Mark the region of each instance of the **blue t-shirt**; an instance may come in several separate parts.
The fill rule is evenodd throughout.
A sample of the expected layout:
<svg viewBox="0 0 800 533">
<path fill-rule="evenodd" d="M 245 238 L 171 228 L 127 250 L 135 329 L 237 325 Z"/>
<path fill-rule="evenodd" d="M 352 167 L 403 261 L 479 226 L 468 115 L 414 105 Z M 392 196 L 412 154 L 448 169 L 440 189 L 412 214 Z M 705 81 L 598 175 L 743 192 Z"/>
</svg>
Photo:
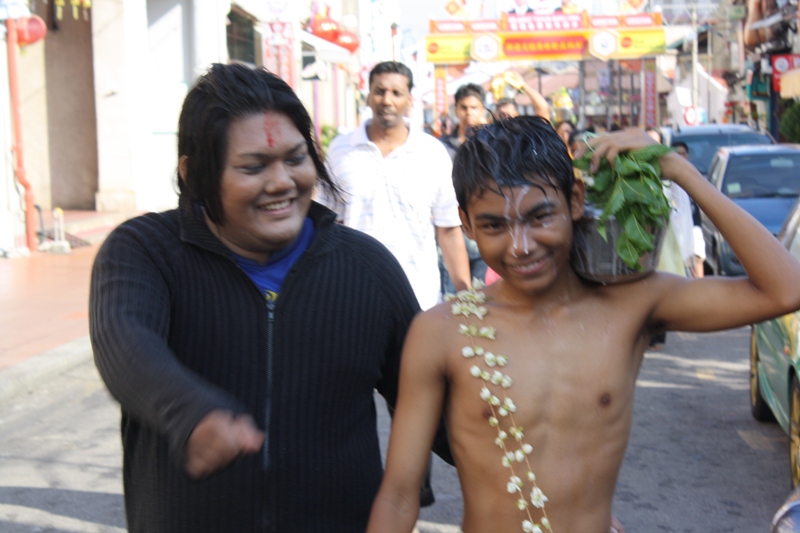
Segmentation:
<svg viewBox="0 0 800 533">
<path fill-rule="evenodd" d="M 291 268 L 307 249 L 313 239 L 315 232 L 313 224 L 310 218 L 306 218 L 299 235 L 290 245 L 276 252 L 262 265 L 253 260 L 232 253 L 234 259 L 240 267 L 253 281 L 268 301 L 276 301 L 283 281 Z"/>
</svg>

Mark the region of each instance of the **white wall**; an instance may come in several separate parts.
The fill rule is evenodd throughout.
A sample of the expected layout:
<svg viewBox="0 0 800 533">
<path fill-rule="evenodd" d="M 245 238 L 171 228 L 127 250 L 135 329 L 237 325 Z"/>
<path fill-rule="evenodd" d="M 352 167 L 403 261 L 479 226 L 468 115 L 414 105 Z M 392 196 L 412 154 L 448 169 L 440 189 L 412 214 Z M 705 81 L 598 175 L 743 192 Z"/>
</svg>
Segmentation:
<svg viewBox="0 0 800 533">
<path fill-rule="evenodd" d="M 177 131 L 179 115 L 182 103 L 193 77 L 194 67 L 191 60 L 191 0 L 147 0 L 148 52 L 147 90 L 149 103 L 147 121 L 149 133 L 148 144 L 148 161 L 150 169 L 137 183 L 137 206 L 140 210 L 161 211 L 177 206 L 177 200 L 175 171 L 177 164 Z"/>
<path fill-rule="evenodd" d="M 725 115 L 725 103 L 728 99 L 728 89 L 709 76 L 702 66 L 698 65 L 698 98 L 697 107 L 707 110 L 707 122 L 715 121 L 721 123 Z M 667 108 L 672 123 L 681 126 L 686 126 L 683 116 L 684 107 L 679 100 L 677 91 L 673 90 L 667 98 Z M 676 72 L 676 79 L 679 74 L 683 76 L 676 85 L 691 94 L 692 81 L 690 72 L 682 73 Z"/>
<path fill-rule="evenodd" d="M 108 0 L 94 3 L 92 9 L 92 24 L 98 147 L 98 176 L 97 211 L 132 213 L 137 211 L 136 184 L 148 171 L 148 133 L 147 122 L 148 110 L 145 72 L 147 72 L 147 22 L 146 3 L 135 0 Z"/>
<path fill-rule="evenodd" d="M 0 149 L 2 153 L 0 157 L 0 251 L 11 256 L 26 254 L 25 241 L 25 214 L 21 207 L 23 199 L 16 189 L 13 168 L 11 118 L 6 40 L 5 26 L 0 24 Z"/>
<path fill-rule="evenodd" d="M 207 70 L 211 63 L 227 61 L 226 16 L 230 9 L 230 0 L 108 0 L 93 3 L 94 71 L 98 129 L 98 182 L 97 211 L 136 212 L 165 210 L 177 205 L 176 182 L 178 118 L 185 94 L 196 78 Z"/>
</svg>

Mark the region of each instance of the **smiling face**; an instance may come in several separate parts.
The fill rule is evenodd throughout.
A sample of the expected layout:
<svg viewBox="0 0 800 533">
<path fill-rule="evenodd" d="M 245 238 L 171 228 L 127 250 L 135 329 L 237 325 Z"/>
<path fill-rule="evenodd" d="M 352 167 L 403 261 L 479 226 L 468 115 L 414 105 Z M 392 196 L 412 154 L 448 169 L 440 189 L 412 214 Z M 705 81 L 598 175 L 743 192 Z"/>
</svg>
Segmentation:
<svg viewBox="0 0 800 533">
<path fill-rule="evenodd" d="M 211 229 L 229 249 L 242 256 L 261 262 L 266 261 L 272 253 L 288 245 L 299 235 L 310 206 L 312 191 L 316 181 L 316 169 L 310 156 L 305 139 L 286 115 L 270 111 L 251 115 L 232 121 L 228 131 L 228 149 L 220 189 L 224 220 L 222 225 L 209 222 Z"/>
<path fill-rule="evenodd" d="M 571 201 L 567 201 L 563 193 L 546 184 L 541 186 L 533 183 L 529 186 L 520 186 L 501 189 L 505 197 L 486 189 L 481 197 L 473 196 L 468 206 L 468 214 L 460 209 L 462 223 L 469 236 L 477 242 L 481 255 L 485 262 L 509 284 L 528 295 L 538 294 L 548 290 L 559 280 L 559 274 L 568 270 L 572 243 L 573 222 L 582 217 L 584 194 L 582 183 L 578 183 L 573 187 Z"/>
<path fill-rule="evenodd" d="M 383 129 L 390 129 L 401 126 L 405 127 L 404 118 L 411 107 L 412 101 L 409 85 L 409 79 L 404 75 L 397 73 L 383 73 L 375 76 L 370 86 L 370 91 L 367 98 L 367 102 L 373 113 L 373 123 Z"/>
</svg>

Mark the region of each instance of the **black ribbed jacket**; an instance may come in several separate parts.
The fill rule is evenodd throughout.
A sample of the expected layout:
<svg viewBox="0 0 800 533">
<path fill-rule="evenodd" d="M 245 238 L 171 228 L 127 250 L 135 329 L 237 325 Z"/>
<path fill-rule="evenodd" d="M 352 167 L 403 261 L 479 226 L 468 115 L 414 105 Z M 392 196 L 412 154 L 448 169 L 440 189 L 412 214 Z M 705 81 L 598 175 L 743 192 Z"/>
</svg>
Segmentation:
<svg viewBox="0 0 800 533">
<path fill-rule="evenodd" d="M 98 253 L 92 273 L 90 301 L 90 331 L 96 364 L 111 393 L 121 403 L 125 504 L 130 532 L 363 532 L 382 474 L 372 389 L 377 389 L 393 405 L 396 397 L 400 350 L 407 328 L 419 308 L 412 289 L 395 258 L 376 239 L 334 223 L 334 213 L 315 203 L 310 212 L 316 231 L 313 243 L 288 274 L 272 313 L 258 289 L 230 257 L 228 251 L 190 207 L 142 216 L 124 223 L 111 234 Z M 267 436 L 262 453 L 237 459 L 230 467 L 201 481 L 192 480 L 183 471 L 183 446 L 196 423 L 215 408 L 250 414 Z"/>
</svg>

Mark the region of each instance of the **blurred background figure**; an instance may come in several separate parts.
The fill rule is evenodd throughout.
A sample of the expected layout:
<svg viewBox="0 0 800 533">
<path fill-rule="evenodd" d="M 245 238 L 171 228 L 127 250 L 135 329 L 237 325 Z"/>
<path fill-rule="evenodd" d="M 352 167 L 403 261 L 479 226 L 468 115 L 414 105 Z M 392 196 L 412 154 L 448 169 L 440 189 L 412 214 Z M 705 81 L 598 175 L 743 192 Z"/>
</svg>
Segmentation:
<svg viewBox="0 0 800 533">
<path fill-rule="evenodd" d="M 576 129 L 569 135 L 568 144 L 568 149 L 572 155 L 580 145 L 580 144 L 584 142 L 584 135 L 588 132 L 581 130 Z"/>
<path fill-rule="evenodd" d="M 508 13 L 514 15 L 522 15 L 534 13 L 534 11 L 528 4 L 527 0 L 514 0 L 514 5 Z"/>
<path fill-rule="evenodd" d="M 463 143 L 472 128 L 487 124 L 487 112 L 485 104 L 486 93 L 480 85 L 469 83 L 458 88 L 454 96 L 455 104 L 455 112 L 458 119 L 458 125 L 450 135 L 444 136 L 440 139 L 445 146 L 451 158 L 454 158 L 456 151 Z M 487 266 L 481 257 L 476 243 L 464 235 L 464 241 L 469 259 L 470 278 L 484 279 Z M 439 265 L 441 289 L 443 294 L 454 293 L 460 288 L 455 286 L 448 271 L 445 267 L 444 255 L 440 253 Z"/>
<path fill-rule="evenodd" d="M 568 121 L 561 121 L 556 124 L 555 127 L 556 132 L 568 148 L 569 150 L 570 142 L 570 136 L 576 129 L 572 123 Z M 569 153 L 572 155 L 572 152 Z"/>
<path fill-rule="evenodd" d="M 701 216 L 699 207 L 691 200 L 692 217 L 693 223 L 693 248 L 690 272 L 693 278 L 700 278 L 704 277 L 704 264 L 706 257 L 706 249 L 701 224 Z M 689 149 L 687 144 L 678 140 L 672 146 L 677 153 L 689 161 Z"/>
<path fill-rule="evenodd" d="M 492 91 L 496 101 L 495 112 L 498 118 L 504 119 L 508 118 L 512 118 L 520 115 L 518 107 L 513 97 L 503 97 L 506 86 L 510 86 L 518 92 L 526 95 L 530 100 L 535 116 L 539 116 L 550 121 L 550 107 L 546 99 L 537 91 L 527 84 L 519 74 L 513 71 L 506 71 L 506 72 L 493 78 L 491 85 Z"/>
</svg>

